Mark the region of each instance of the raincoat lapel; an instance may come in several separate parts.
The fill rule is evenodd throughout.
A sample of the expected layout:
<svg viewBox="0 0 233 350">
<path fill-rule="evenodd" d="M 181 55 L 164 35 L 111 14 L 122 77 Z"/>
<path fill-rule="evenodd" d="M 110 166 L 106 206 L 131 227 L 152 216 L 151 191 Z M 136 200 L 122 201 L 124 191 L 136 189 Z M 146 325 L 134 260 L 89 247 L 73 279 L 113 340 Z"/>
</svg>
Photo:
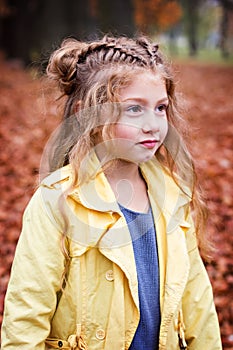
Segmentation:
<svg viewBox="0 0 233 350">
<path fill-rule="evenodd" d="M 183 191 L 175 184 L 173 180 L 161 167 L 159 163 L 155 161 L 148 164 L 142 167 L 142 173 L 149 185 L 148 190 L 151 200 L 154 215 L 157 234 L 160 268 L 160 285 L 161 301 L 162 317 L 160 335 L 161 346 L 165 346 L 166 342 L 166 336 L 175 312 L 179 306 L 188 279 L 190 264 L 186 244 L 185 232 L 191 226 L 185 219 L 185 209 L 191 200 L 191 195 L 187 188 Z"/>
</svg>

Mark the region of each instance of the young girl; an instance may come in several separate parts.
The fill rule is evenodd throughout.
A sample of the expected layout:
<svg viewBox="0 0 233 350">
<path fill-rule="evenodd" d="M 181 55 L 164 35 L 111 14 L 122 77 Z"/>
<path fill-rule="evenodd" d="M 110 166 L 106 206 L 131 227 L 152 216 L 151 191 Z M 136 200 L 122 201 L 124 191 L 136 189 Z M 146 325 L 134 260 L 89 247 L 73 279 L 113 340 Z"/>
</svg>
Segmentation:
<svg viewBox="0 0 233 350">
<path fill-rule="evenodd" d="M 143 37 L 134 40 L 123 37 L 115 38 L 106 36 L 91 44 L 68 39 L 51 56 L 47 70 L 49 78 L 56 81 L 66 100 L 64 110 L 64 121 L 53 141 L 50 151 L 50 169 L 52 173 L 42 181 L 25 211 L 22 231 L 17 247 L 6 298 L 2 332 L 2 350 L 56 349 L 123 350 L 173 350 L 177 349 L 216 350 L 221 349 L 218 321 L 213 301 L 212 290 L 196 244 L 204 245 L 202 226 L 205 216 L 197 187 L 191 159 L 184 146 L 180 134 L 183 122 L 178 112 L 173 78 L 157 46 Z M 191 207 L 195 220 L 195 227 L 190 214 Z"/>
</svg>

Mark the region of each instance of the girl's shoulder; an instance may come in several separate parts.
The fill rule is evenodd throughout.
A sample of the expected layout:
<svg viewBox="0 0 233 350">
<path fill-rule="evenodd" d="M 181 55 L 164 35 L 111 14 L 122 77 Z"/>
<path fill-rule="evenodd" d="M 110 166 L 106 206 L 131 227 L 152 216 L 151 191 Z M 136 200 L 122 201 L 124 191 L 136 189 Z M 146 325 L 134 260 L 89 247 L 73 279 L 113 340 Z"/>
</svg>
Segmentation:
<svg viewBox="0 0 233 350">
<path fill-rule="evenodd" d="M 30 212 L 40 211 L 43 212 L 43 211 L 47 212 L 51 210 L 52 207 L 54 209 L 59 207 L 59 199 L 69 188 L 72 178 L 72 174 L 71 167 L 68 165 L 57 170 L 53 172 L 44 178 L 40 183 L 36 189 L 25 209 L 24 215 Z"/>
<path fill-rule="evenodd" d="M 38 187 L 35 191 L 26 207 L 23 215 L 24 219 L 29 218 L 33 218 L 33 220 L 42 221 L 46 222 L 47 218 L 52 222 L 54 226 L 59 227 L 64 224 L 61 215 L 61 198 L 65 203 L 65 195 L 70 186 L 72 177 L 72 173 L 71 166 L 69 165 L 56 170 L 44 178 L 41 182 Z"/>
<path fill-rule="evenodd" d="M 50 174 L 45 177 L 41 182 L 39 186 L 40 187 L 45 187 L 49 189 L 53 189 L 58 190 L 58 189 L 62 190 L 66 190 L 71 183 L 72 179 L 72 169 L 70 164 L 56 170 Z"/>
<path fill-rule="evenodd" d="M 173 176 L 167 167 L 163 165 L 154 157 L 153 159 L 147 162 L 141 166 L 141 170 L 145 179 L 148 185 L 151 186 L 157 190 L 166 192 L 166 194 L 180 194 L 182 192 L 189 202 L 192 198 L 192 186 L 189 184 L 176 173 L 173 174 Z"/>
</svg>

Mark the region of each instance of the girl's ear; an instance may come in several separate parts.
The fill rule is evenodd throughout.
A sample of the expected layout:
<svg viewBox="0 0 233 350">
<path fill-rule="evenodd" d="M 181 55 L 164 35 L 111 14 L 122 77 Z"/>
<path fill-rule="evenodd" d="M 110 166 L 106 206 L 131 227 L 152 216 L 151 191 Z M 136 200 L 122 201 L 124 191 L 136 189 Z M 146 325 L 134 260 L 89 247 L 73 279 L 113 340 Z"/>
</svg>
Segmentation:
<svg viewBox="0 0 233 350">
<path fill-rule="evenodd" d="M 80 100 L 75 104 L 74 109 L 74 113 L 75 113 L 79 112 L 82 106 L 82 101 Z"/>
</svg>

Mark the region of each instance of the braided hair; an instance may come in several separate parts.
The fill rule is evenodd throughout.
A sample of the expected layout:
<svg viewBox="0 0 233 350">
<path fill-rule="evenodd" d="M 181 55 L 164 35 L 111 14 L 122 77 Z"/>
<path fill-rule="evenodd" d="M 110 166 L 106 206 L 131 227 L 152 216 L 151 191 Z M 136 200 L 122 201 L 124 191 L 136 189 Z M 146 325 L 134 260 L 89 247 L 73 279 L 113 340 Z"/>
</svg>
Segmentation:
<svg viewBox="0 0 233 350">
<path fill-rule="evenodd" d="M 52 171 L 69 162 L 70 153 L 78 139 L 79 156 L 81 148 L 86 147 L 85 154 L 93 145 L 93 139 L 90 133 L 95 129 L 95 125 L 100 121 L 95 119 L 93 114 L 91 118 L 84 117 L 87 113 L 83 113 L 78 122 L 76 118 L 69 118 L 76 114 L 78 101 L 81 101 L 83 111 L 108 102 L 118 102 L 117 95 L 119 90 L 129 84 L 133 77 L 139 71 L 160 72 L 164 78 L 171 100 L 174 105 L 175 99 L 173 95 L 173 81 L 168 70 L 161 53 L 157 44 L 151 42 L 145 37 L 140 37 L 134 40 L 126 37 L 113 37 L 105 35 L 101 40 L 88 43 L 78 41 L 74 39 L 67 39 L 62 42 L 61 46 L 51 55 L 47 69 L 47 76 L 52 80 L 56 82 L 62 94 L 66 99 L 63 116 L 64 120 L 63 126 L 59 135 L 60 139 L 56 141 L 57 147 L 54 147 L 54 154 L 52 157 L 50 170 Z M 85 142 L 81 142 L 85 136 Z M 74 129 L 76 133 L 74 136 Z"/>
<path fill-rule="evenodd" d="M 172 141 L 170 149 L 173 147 L 176 153 L 172 157 L 163 145 L 156 151 L 156 157 L 162 165 L 166 167 L 175 181 L 182 187 L 177 180 L 176 171 L 184 182 L 192 187 L 194 208 L 197 212 L 196 230 L 201 244 L 202 238 L 199 234 L 203 228 L 206 217 L 199 190 L 196 185 L 196 176 L 189 153 L 180 151 L 183 140 L 182 136 L 186 133 L 185 123 L 179 112 L 175 90 L 174 79 L 169 65 L 159 49 L 158 43 L 154 43 L 144 36 L 135 38 L 105 36 L 101 39 L 91 42 L 83 42 L 73 39 L 65 39 L 59 48 L 51 55 L 47 69 L 47 77 L 56 83 L 66 100 L 63 115 L 63 122 L 51 148 L 50 157 L 50 171 L 53 171 L 70 162 L 75 174 L 73 184 L 80 182 L 78 172 L 82 161 L 95 145 L 95 134 L 96 126 L 101 124 L 98 118 L 101 113 L 97 113 L 98 107 L 108 103 L 119 103 L 118 94 L 120 90 L 130 84 L 135 76 L 139 73 L 148 72 L 155 75 L 159 74 L 164 81 L 166 87 L 169 104 L 167 111 L 167 116 L 169 123 L 169 129 L 166 139 L 167 144 Z M 112 123 L 116 121 L 111 113 Z M 175 134 L 179 136 L 174 144 Z M 203 248 L 205 243 L 203 239 Z"/>
<path fill-rule="evenodd" d="M 61 91 L 68 95 L 72 94 L 80 77 L 79 76 L 86 68 L 90 72 L 95 70 L 99 70 L 101 66 L 104 66 L 113 64 L 129 64 L 130 66 L 147 67 L 152 67 L 158 64 L 162 64 L 162 59 L 161 55 L 158 51 L 158 45 L 149 42 L 147 38 L 143 37 L 139 38 L 135 41 L 131 39 L 123 37 L 117 38 L 106 36 L 101 40 L 89 43 L 83 43 L 73 39 L 68 39 L 64 40 L 60 48 L 53 53 L 50 59 L 47 69 L 47 73 L 50 78 L 58 81 Z"/>
</svg>

